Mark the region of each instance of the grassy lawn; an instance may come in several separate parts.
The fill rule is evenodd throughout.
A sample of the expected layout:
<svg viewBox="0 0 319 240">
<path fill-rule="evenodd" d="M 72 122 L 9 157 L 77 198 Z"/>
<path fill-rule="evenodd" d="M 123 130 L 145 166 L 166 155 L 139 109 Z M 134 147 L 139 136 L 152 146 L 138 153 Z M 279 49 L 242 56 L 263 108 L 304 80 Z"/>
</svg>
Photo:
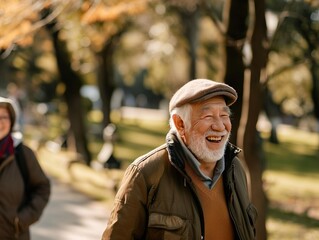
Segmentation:
<svg viewBox="0 0 319 240">
<path fill-rule="evenodd" d="M 287 127 L 281 127 L 279 134 L 281 144 L 277 145 L 265 142 L 264 147 L 266 155 L 266 170 L 264 175 L 266 192 L 269 199 L 269 211 L 267 225 L 270 240 L 274 240 L 278 239 L 285 240 L 312 240 L 319 239 L 319 143 L 319 135 L 313 134 Z"/>
<path fill-rule="evenodd" d="M 145 154 L 152 149 L 165 143 L 166 134 L 169 128 L 166 122 L 149 122 L 138 120 L 140 121 L 125 120 L 127 121 L 122 121 L 117 124 L 119 130 L 118 135 L 119 140 L 117 142 L 115 146 L 115 154 L 122 162 L 124 168 L 133 160 L 141 155 Z"/>
<path fill-rule="evenodd" d="M 264 185 L 269 201 L 269 209 L 267 223 L 267 228 L 269 235 L 269 240 L 310 240 L 319 239 L 319 135 L 284 126 L 279 129 L 279 145 L 269 143 L 266 138 L 267 133 L 262 133 L 265 138 L 264 147 L 266 159 L 264 177 Z M 122 170 L 93 170 L 88 167 L 80 166 L 69 168 L 67 159 L 76 157 L 63 154 L 58 165 L 57 162 L 57 155 L 52 156 L 52 160 L 42 148 L 39 152 L 42 164 L 51 175 L 71 184 L 80 191 L 102 201 L 111 206 L 117 185 L 123 175 L 124 170 L 131 161 L 155 147 L 164 143 L 168 126 L 167 122 L 154 122 L 138 120 L 124 120 L 117 122 L 118 134 L 114 155 L 122 162 Z M 95 157 L 101 147 L 102 142 L 91 141 L 90 147 Z M 66 168 L 60 168 L 64 164 Z"/>
</svg>

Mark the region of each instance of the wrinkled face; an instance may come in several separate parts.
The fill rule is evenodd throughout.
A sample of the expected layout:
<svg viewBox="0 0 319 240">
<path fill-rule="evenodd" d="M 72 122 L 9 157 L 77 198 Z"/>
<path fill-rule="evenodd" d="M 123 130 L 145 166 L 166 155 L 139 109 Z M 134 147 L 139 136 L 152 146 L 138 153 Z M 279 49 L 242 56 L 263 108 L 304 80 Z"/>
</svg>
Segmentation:
<svg viewBox="0 0 319 240">
<path fill-rule="evenodd" d="M 7 109 L 8 108 L 0 107 L 0 140 L 7 136 L 10 131 L 11 123 L 9 112 Z"/>
<path fill-rule="evenodd" d="M 192 110 L 190 120 L 189 122 L 185 121 L 183 130 L 179 131 L 185 143 L 188 147 L 196 156 L 200 161 L 207 162 L 215 162 L 221 159 L 224 153 L 225 149 L 231 130 L 230 111 L 225 102 L 224 97 L 216 97 L 202 102 L 190 105 Z"/>
</svg>

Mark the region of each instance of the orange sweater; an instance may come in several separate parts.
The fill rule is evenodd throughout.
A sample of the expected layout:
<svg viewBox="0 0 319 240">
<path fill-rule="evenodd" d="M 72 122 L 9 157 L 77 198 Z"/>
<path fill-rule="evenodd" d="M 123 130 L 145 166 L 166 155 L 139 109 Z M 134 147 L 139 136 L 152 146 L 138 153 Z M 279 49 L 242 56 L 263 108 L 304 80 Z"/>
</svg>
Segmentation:
<svg viewBox="0 0 319 240">
<path fill-rule="evenodd" d="M 186 171 L 191 178 L 194 184 L 202 206 L 204 216 L 205 228 L 205 239 L 210 240 L 234 240 L 234 231 L 231 219 L 228 210 L 226 203 L 224 190 L 222 177 L 221 176 L 215 185 L 212 189 L 207 188 L 201 180 L 195 173 L 187 163 L 186 166 Z"/>
</svg>

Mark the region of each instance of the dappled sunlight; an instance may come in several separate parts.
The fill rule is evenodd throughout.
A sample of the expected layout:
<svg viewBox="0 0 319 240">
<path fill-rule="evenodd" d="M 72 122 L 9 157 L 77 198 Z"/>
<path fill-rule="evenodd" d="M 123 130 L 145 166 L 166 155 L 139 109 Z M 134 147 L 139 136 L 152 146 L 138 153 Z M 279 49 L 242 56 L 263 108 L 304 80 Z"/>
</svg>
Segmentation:
<svg viewBox="0 0 319 240">
<path fill-rule="evenodd" d="M 117 142 L 115 145 L 115 154 L 117 158 L 128 163 L 132 162 L 134 159 L 141 155 L 145 154 L 153 148 L 158 146 L 164 143 L 166 138 L 162 137 L 158 137 L 152 134 L 134 131 L 125 131 L 121 137 L 121 141 Z M 129 164 L 124 164 L 127 165 Z"/>
<path fill-rule="evenodd" d="M 135 132 L 137 133 L 126 133 L 125 136 L 125 141 L 128 143 L 133 143 L 137 145 L 147 146 L 148 147 L 152 147 L 155 145 L 160 145 L 164 143 L 165 139 L 166 138 L 159 138 L 155 136 L 152 136 L 148 134 L 144 133 L 139 133 Z"/>
<path fill-rule="evenodd" d="M 264 186 L 269 202 L 269 208 L 267 224 L 267 230 L 269 234 L 269 239 L 308 240 L 319 239 L 319 162 L 317 157 L 319 152 L 318 134 L 312 133 L 291 127 L 287 126 L 281 126 L 278 132 L 280 140 L 280 144 L 274 144 L 264 141 L 264 148 L 266 156 L 266 170 L 263 175 L 264 181 Z"/>
<path fill-rule="evenodd" d="M 285 127 L 280 129 L 277 134 L 280 136 L 279 144 L 273 144 L 267 141 L 264 142 L 264 149 L 266 153 L 267 165 L 268 170 L 281 171 L 288 172 L 300 175 L 308 174 L 312 174 L 314 176 L 319 176 L 319 162 L 317 156 L 319 156 L 319 145 L 315 140 L 318 135 L 304 131 L 298 130 L 294 128 Z"/>
<path fill-rule="evenodd" d="M 284 147 L 282 148 L 289 148 L 291 152 L 300 155 L 308 156 L 312 156 L 318 154 L 319 154 L 319 150 L 314 147 L 306 147 L 303 145 L 295 143 L 285 143 L 281 145 Z M 319 146 L 318 147 L 319 149 Z"/>
<path fill-rule="evenodd" d="M 319 222 L 319 188 L 317 187 L 319 184 L 319 178 L 315 178 L 298 176 L 293 175 L 279 172 L 268 171 L 264 174 L 265 184 L 265 190 L 269 199 L 271 200 L 270 205 L 272 207 L 276 207 L 286 211 L 291 211 L 297 214 L 309 214 L 309 217 L 315 217 Z"/>
<path fill-rule="evenodd" d="M 162 145 L 165 141 L 165 126 L 152 125 L 139 126 L 141 125 L 126 125 L 120 124 L 119 136 L 119 141 L 115 145 L 116 150 L 120 146 L 126 146 L 127 150 L 132 149 L 139 152 L 139 154 L 144 154 L 153 148 Z M 133 154 L 130 160 L 134 160 L 133 156 L 138 156 Z M 115 150 L 118 152 L 120 151 Z"/>
<path fill-rule="evenodd" d="M 144 154 L 148 152 L 148 148 L 138 147 L 135 146 L 137 145 L 127 145 L 129 144 L 122 145 L 120 144 L 116 146 L 115 150 L 115 154 L 119 160 L 123 161 L 124 165 L 122 167 L 124 170 L 126 165 L 127 166 L 135 159 L 139 156 Z"/>
<path fill-rule="evenodd" d="M 300 176 L 306 176 L 319 177 L 319 162 L 314 158 L 315 154 L 314 155 L 306 154 L 308 155 L 303 155 L 291 149 L 293 148 L 292 146 L 288 147 L 279 145 L 273 145 L 265 142 L 266 160 L 267 169 L 273 171 L 279 171 Z M 307 150 L 302 150 L 305 151 Z"/>
<path fill-rule="evenodd" d="M 166 124 L 162 122 L 164 121 L 156 122 L 148 121 L 138 120 L 140 121 L 132 120 L 126 120 L 118 123 L 118 125 L 123 131 L 128 130 L 134 132 L 139 132 L 156 136 L 163 137 L 165 136 L 168 130 L 168 123 Z"/>
<path fill-rule="evenodd" d="M 319 186 L 319 177 L 313 178 L 315 177 L 310 176 L 300 175 L 296 175 L 288 173 L 285 173 L 281 171 L 266 171 L 264 174 L 265 180 L 266 178 L 267 184 L 271 185 L 272 190 L 275 190 L 275 187 L 279 187 L 278 192 L 279 193 L 281 193 L 281 197 L 284 197 L 285 189 L 287 189 L 294 195 L 304 196 L 307 192 L 311 192 L 314 196 L 318 196 L 319 198 L 319 188 L 316 186 Z M 298 191 L 295 190 L 297 189 Z"/>
<path fill-rule="evenodd" d="M 318 151 L 319 149 L 319 133 L 305 131 L 292 126 L 286 125 L 281 125 L 278 129 L 278 134 L 279 140 L 283 142 L 288 143 L 300 144 L 308 146 L 312 148 L 317 148 Z"/>
<path fill-rule="evenodd" d="M 319 239 L 319 229 L 315 228 L 309 229 L 297 223 L 291 222 L 292 221 L 287 221 L 287 219 L 283 220 L 279 217 L 277 218 L 271 218 L 271 219 L 267 221 L 267 228 L 269 236 L 269 239 L 279 240 L 312 240 Z"/>
<path fill-rule="evenodd" d="M 283 174 L 279 172 L 267 171 L 264 177 L 265 181 L 265 190 L 269 201 L 269 209 L 267 224 L 267 230 L 269 233 L 269 239 L 286 239 L 292 240 L 307 239 L 311 240 L 315 239 L 319 239 L 319 190 L 318 186 L 319 182 L 318 178 L 311 178 L 299 177 L 288 174 Z"/>
</svg>

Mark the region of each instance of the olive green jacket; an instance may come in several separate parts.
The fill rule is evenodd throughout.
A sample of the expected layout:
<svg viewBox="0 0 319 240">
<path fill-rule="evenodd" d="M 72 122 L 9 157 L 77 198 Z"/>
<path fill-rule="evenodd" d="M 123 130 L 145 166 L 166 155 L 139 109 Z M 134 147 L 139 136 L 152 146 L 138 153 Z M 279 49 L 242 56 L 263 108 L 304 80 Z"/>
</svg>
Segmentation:
<svg viewBox="0 0 319 240">
<path fill-rule="evenodd" d="M 122 240 L 137 239 L 155 240 L 164 239 L 172 240 L 176 239 L 191 240 L 196 240 L 205 239 L 204 232 L 204 222 L 202 210 L 195 188 L 184 170 L 184 157 L 178 146 L 178 141 L 169 138 L 167 145 L 163 145 L 143 156 L 135 160 L 127 169 L 121 185 L 115 199 L 115 203 L 107 226 L 103 234 L 102 239 Z M 255 239 L 255 229 L 254 225 L 257 214 L 255 207 L 251 204 L 249 198 L 245 173 L 239 159 L 236 156 L 240 149 L 228 144 L 225 156 L 225 170 L 223 175 L 226 199 L 231 218 L 233 222 L 235 231 L 236 239 L 245 240 L 251 240 Z"/>
</svg>

